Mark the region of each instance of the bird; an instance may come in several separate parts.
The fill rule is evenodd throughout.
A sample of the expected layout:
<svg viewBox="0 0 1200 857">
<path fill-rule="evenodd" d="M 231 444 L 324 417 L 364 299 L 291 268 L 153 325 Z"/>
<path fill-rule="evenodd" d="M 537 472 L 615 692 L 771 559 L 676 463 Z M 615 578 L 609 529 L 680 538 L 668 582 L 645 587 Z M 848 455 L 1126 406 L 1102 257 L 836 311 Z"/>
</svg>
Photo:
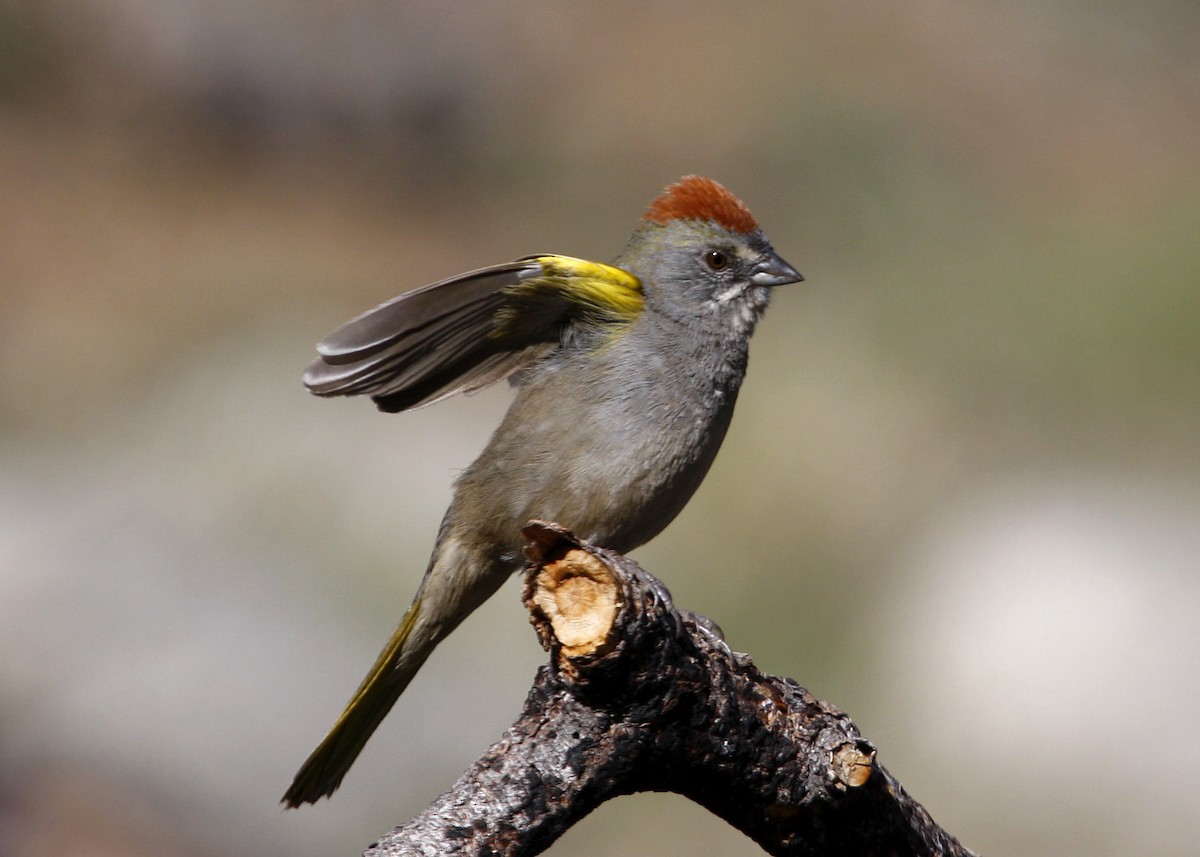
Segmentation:
<svg viewBox="0 0 1200 857">
<path fill-rule="evenodd" d="M 352 319 L 321 341 L 302 381 L 318 397 L 368 395 L 384 413 L 414 409 L 507 378 L 516 389 L 513 401 L 480 456 L 458 476 L 426 571 L 411 605 L 335 724 L 298 771 L 280 802 L 292 808 L 333 795 L 368 740 L 435 647 L 523 565 L 522 528 L 532 519 L 555 521 L 585 540 L 625 554 L 656 536 L 678 515 L 705 477 L 724 439 L 747 367 L 749 340 L 776 287 L 804 280 L 773 248 L 747 206 L 723 185 L 693 174 L 667 186 L 651 203 L 621 252 L 611 264 L 552 254 L 533 255 L 459 275 L 410 291 Z"/>
</svg>

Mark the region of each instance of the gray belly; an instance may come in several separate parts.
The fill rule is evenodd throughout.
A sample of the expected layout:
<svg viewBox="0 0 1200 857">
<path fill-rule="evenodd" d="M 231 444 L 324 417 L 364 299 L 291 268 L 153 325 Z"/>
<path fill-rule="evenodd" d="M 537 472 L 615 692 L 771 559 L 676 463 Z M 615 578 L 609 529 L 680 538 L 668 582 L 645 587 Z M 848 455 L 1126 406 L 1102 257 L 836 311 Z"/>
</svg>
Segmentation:
<svg viewBox="0 0 1200 857">
<path fill-rule="evenodd" d="M 690 389 L 668 386 L 661 377 L 623 378 L 613 384 L 573 384 L 568 371 L 524 386 L 484 451 L 458 481 L 453 516 L 463 523 L 463 517 L 478 524 L 477 532 L 507 553 L 520 548 L 520 529 L 532 518 L 551 520 L 571 529 L 582 538 L 619 551 L 629 551 L 657 535 L 680 512 L 707 473 L 728 427 L 737 390 L 735 385 L 694 387 Z M 564 388 L 580 391 L 580 395 L 563 395 Z"/>
</svg>

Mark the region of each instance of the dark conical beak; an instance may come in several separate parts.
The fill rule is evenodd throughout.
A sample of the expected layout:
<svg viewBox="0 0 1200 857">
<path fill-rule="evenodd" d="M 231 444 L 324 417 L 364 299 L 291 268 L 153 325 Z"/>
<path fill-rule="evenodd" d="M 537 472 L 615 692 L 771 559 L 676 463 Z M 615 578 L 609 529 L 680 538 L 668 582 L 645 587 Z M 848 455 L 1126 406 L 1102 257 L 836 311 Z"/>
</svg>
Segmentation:
<svg viewBox="0 0 1200 857">
<path fill-rule="evenodd" d="M 755 265 L 751 272 L 751 280 L 756 286 L 773 287 L 804 281 L 803 276 L 793 267 L 774 252 L 770 250 L 759 263 Z"/>
</svg>

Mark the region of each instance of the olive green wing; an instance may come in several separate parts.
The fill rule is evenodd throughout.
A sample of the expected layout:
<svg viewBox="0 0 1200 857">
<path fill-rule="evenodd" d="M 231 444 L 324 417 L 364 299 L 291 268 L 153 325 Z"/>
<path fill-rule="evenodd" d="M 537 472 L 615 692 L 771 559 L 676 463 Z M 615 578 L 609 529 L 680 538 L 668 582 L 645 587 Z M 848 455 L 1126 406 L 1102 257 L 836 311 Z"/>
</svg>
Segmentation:
<svg viewBox="0 0 1200 857">
<path fill-rule="evenodd" d="M 591 323 L 630 318 L 641 309 L 641 286 L 635 277 L 617 268 L 558 256 L 535 256 L 453 277 L 403 294 L 345 323 L 317 345 L 318 356 L 304 372 L 304 384 L 317 396 L 370 395 L 384 411 L 399 411 L 432 403 L 460 391 L 474 390 L 508 376 L 557 347 L 567 327 L 574 321 Z"/>
</svg>

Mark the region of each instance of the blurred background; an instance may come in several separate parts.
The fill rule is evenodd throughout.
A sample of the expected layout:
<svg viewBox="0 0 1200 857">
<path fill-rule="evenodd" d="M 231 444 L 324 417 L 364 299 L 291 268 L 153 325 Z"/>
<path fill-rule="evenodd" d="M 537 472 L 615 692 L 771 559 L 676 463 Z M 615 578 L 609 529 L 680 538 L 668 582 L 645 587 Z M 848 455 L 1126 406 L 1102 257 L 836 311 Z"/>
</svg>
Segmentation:
<svg viewBox="0 0 1200 857">
<path fill-rule="evenodd" d="M 475 457 L 509 400 L 501 387 L 402 416 L 379 415 L 366 400 L 315 400 L 298 383 L 316 340 L 352 315 L 409 288 L 478 266 L 544 250 L 611 259 L 659 188 L 686 173 L 710 174 L 740 194 L 807 282 L 781 290 L 760 328 L 735 424 L 707 482 L 676 524 L 634 557 L 667 582 L 680 605 L 713 617 L 735 647 L 850 712 L 892 772 L 963 843 L 988 854 L 1191 855 L 1199 832 L 1192 779 L 1200 754 L 1200 314 L 1200 6 L 1168 2 L 818 4 L 314 2 L 0 0 L 0 855 L 354 855 L 442 792 L 514 719 L 542 656 L 511 583 L 436 652 L 331 802 L 286 813 L 277 800 L 373 660 L 417 586 L 455 474 Z M 678 796 L 636 795 L 603 806 L 551 849 L 557 855 L 760 853 L 748 839 Z"/>
</svg>

